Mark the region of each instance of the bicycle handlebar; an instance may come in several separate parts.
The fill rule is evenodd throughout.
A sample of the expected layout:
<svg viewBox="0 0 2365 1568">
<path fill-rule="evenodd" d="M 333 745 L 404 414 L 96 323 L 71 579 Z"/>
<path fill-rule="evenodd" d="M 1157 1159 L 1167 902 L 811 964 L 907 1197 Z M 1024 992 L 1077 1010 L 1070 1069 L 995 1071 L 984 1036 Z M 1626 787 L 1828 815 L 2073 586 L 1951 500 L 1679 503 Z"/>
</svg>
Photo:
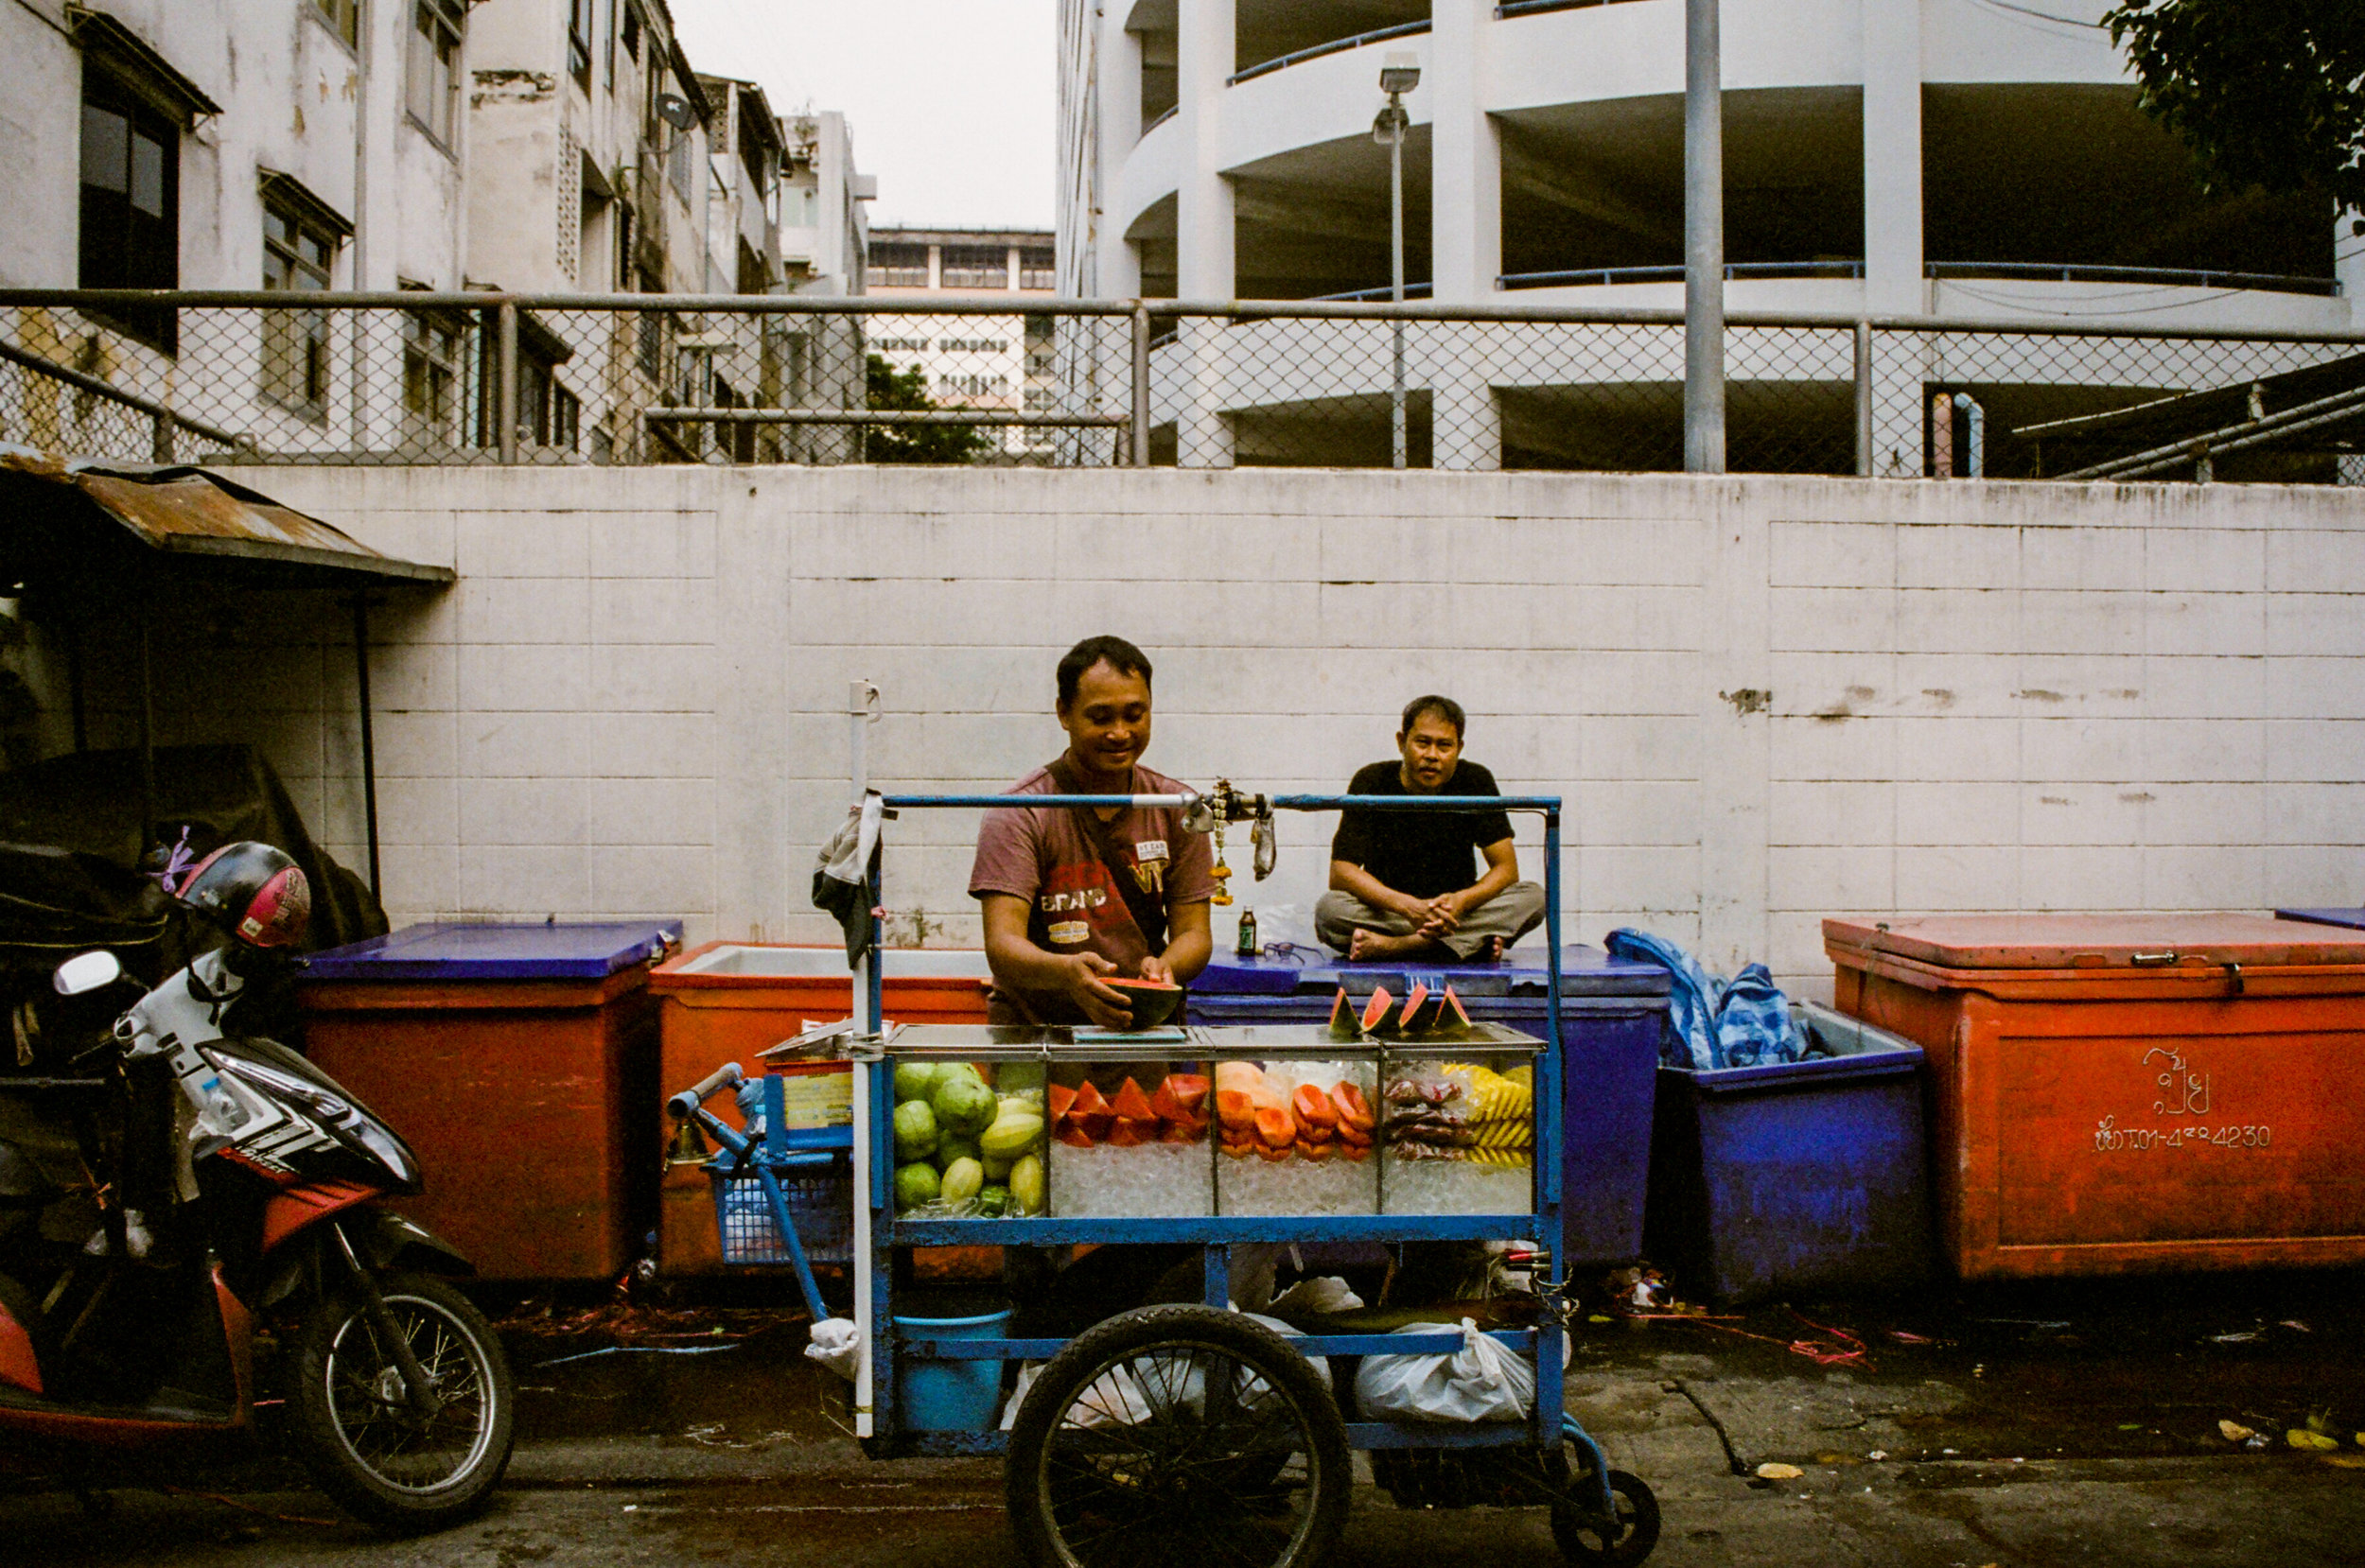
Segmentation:
<svg viewBox="0 0 2365 1568">
<path fill-rule="evenodd" d="M 707 1100 L 721 1089 L 739 1087 L 746 1081 L 741 1064 L 729 1061 L 694 1086 L 673 1096 L 668 1102 L 668 1111 L 677 1119 L 687 1119 Z"/>
</svg>

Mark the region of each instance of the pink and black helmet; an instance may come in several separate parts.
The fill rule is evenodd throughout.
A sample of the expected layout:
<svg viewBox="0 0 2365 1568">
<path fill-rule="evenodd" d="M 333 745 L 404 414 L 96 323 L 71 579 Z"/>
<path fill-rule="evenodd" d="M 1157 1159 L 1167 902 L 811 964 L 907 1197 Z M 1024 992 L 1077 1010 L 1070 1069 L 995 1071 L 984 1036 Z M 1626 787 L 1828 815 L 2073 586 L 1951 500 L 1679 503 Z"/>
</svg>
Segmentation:
<svg viewBox="0 0 2365 1568">
<path fill-rule="evenodd" d="M 257 841 L 240 841 L 221 846 L 200 862 L 180 883 L 175 895 L 184 905 L 215 919 L 236 942 L 257 950 L 284 950 L 301 946 L 308 931 L 311 894 L 305 874 L 285 852 Z"/>
</svg>

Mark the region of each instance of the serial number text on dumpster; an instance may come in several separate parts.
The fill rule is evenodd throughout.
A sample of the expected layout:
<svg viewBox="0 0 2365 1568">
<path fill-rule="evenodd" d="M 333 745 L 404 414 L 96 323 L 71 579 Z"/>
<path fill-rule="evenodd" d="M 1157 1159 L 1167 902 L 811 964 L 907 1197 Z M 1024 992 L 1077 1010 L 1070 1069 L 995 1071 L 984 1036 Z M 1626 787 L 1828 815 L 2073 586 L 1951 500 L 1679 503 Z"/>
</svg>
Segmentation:
<svg viewBox="0 0 2365 1568">
<path fill-rule="evenodd" d="M 2231 1124 L 2220 1127 L 2181 1126 L 2169 1129 L 2118 1127 L 2114 1116 L 2103 1116 L 2093 1138 L 2096 1152 L 2141 1151 L 2187 1148 L 2226 1148 L 2265 1149 L 2270 1145 L 2271 1128 L 2265 1124 Z"/>
</svg>

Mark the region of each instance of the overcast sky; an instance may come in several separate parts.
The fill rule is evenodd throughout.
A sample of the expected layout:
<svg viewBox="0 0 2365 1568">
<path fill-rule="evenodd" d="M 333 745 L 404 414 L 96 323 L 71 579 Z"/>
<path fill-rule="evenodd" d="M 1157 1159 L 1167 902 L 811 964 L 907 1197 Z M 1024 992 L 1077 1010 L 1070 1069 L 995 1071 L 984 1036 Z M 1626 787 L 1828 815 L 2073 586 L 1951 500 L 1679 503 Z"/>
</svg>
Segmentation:
<svg viewBox="0 0 2365 1568">
<path fill-rule="evenodd" d="M 877 177 L 880 195 L 869 210 L 873 226 L 1052 227 L 1055 199 L 1054 133 L 1056 88 L 1055 0 L 669 0 L 693 69 L 760 82 L 779 113 L 839 110 L 849 117 L 858 168 Z"/>
</svg>

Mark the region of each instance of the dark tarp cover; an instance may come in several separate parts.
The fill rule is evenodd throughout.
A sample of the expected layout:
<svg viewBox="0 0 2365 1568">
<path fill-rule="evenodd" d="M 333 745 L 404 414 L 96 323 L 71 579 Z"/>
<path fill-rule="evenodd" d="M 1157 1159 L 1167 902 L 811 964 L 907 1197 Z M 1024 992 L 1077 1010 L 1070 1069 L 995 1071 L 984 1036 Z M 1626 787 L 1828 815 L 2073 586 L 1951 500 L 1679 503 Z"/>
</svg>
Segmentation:
<svg viewBox="0 0 2365 1568">
<path fill-rule="evenodd" d="M 118 952 L 129 971 L 151 983 L 219 940 L 213 932 L 197 930 L 143 871 L 139 753 L 131 749 L 65 755 L 0 775 L 0 973 L 11 1002 L 73 950 L 104 945 Z M 361 880 L 321 851 L 271 766 L 249 745 L 166 746 L 155 751 L 156 808 L 160 834 L 170 844 L 188 827 L 190 850 L 199 858 L 223 843 L 253 839 L 277 845 L 297 862 L 311 885 L 313 907 L 306 950 L 317 950 L 385 933 L 390 928 L 381 905 Z M 251 1021 L 255 1031 L 288 1038 L 295 1032 L 293 1011 L 272 1008 Z"/>
</svg>

